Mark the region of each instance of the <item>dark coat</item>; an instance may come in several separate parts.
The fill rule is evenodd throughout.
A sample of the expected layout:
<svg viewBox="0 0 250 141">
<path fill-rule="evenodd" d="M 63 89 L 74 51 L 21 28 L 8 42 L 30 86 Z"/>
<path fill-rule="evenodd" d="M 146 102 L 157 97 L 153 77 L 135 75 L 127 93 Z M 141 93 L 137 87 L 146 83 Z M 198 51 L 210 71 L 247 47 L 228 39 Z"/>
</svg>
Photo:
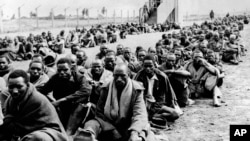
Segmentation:
<svg viewBox="0 0 250 141">
<path fill-rule="evenodd" d="M 40 92 L 46 95 L 50 93 L 51 92 L 53 92 L 53 95 L 56 100 L 63 98 L 65 98 L 68 100 L 66 101 L 77 103 L 83 103 L 81 102 L 87 103 L 89 99 L 90 94 L 91 94 L 92 87 L 84 76 L 74 71 L 73 70 L 72 75 L 70 80 L 63 80 L 59 78 L 58 74 L 56 74 L 50 78 L 48 82 L 42 87 L 37 90 Z"/>
<path fill-rule="evenodd" d="M 54 140 L 61 141 L 67 141 L 67 136 L 64 130 L 53 105 L 49 102 L 47 98 L 38 92 L 37 91 L 34 86 L 30 83 L 28 89 L 27 93 L 24 96 L 20 101 L 15 101 L 10 95 L 6 101 L 4 109 L 4 123 L 0 127 L 0 140 L 4 139 L 2 138 L 1 137 L 7 136 L 6 135 L 10 137 L 14 135 L 17 136 L 22 137 L 32 132 L 41 130 L 51 136 Z"/>
<path fill-rule="evenodd" d="M 174 107 L 176 105 L 176 101 L 177 101 L 175 93 L 172 87 L 168 78 L 164 73 L 157 69 L 155 69 L 154 72 L 158 80 L 155 80 L 153 90 L 153 95 L 156 101 L 151 107 L 150 111 L 154 111 L 153 112 L 161 107 L 161 105 L 165 105 L 170 107 Z M 139 71 L 135 77 L 135 81 L 136 80 L 143 83 L 143 85 L 145 88 L 144 93 L 144 97 L 148 90 L 148 85 L 147 76 L 144 68 L 143 70 Z"/>
</svg>

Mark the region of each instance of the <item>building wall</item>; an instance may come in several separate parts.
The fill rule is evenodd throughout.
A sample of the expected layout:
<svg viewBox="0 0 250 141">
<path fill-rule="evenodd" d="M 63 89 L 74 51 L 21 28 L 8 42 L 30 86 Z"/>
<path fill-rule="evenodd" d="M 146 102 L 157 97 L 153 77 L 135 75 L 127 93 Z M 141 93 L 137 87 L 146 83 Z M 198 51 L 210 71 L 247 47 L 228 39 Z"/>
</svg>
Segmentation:
<svg viewBox="0 0 250 141">
<path fill-rule="evenodd" d="M 163 0 L 159 7 L 157 9 L 157 23 L 164 23 L 167 19 L 169 15 L 175 7 L 176 3 L 175 4 L 176 0 Z"/>
</svg>

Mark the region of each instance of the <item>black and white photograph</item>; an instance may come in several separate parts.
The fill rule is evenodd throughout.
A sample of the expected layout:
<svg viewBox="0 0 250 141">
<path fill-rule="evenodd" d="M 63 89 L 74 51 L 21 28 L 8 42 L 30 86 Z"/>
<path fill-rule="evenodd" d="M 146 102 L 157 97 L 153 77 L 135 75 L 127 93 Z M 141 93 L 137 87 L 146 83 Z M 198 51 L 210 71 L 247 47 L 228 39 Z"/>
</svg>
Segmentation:
<svg viewBox="0 0 250 141">
<path fill-rule="evenodd" d="M 250 0 L 245 0 L 0 0 L 0 141 L 249 141 L 250 135 L 250 55 L 249 51 L 250 41 Z"/>
</svg>

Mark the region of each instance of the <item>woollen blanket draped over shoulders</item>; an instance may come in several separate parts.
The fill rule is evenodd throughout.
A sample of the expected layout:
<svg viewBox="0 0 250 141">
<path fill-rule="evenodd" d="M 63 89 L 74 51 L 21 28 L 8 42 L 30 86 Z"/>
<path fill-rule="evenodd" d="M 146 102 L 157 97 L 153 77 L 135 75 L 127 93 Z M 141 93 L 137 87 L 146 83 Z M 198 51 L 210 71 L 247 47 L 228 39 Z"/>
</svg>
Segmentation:
<svg viewBox="0 0 250 141">
<path fill-rule="evenodd" d="M 13 135 L 22 137 L 34 131 L 41 130 L 51 136 L 54 140 L 59 141 L 67 141 L 67 137 L 64 129 L 60 121 L 56 111 L 52 104 L 51 104 L 45 96 L 39 93 L 31 83 L 29 83 L 29 86 L 27 91 L 25 95 L 19 100 L 18 101 L 14 99 L 13 99 L 10 95 L 6 101 L 4 109 L 4 122 L 2 126 L 0 126 L 0 137 L 2 133 L 3 134 L 11 136 Z"/>
</svg>

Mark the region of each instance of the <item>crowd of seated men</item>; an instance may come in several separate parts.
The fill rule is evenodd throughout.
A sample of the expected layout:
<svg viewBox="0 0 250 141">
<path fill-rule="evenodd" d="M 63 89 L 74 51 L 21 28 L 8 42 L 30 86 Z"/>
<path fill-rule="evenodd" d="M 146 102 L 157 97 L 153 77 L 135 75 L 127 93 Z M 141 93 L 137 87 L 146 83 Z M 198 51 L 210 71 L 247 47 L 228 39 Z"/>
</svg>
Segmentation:
<svg viewBox="0 0 250 141">
<path fill-rule="evenodd" d="M 201 98 L 211 98 L 214 107 L 223 106 L 222 93 L 220 88 L 223 84 L 224 72 L 223 67 L 224 63 L 239 65 L 245 55 L 246 49 L 242 42 L 240 31 L 244 29 L 244 16 L 229 16 L 227 17 L 182 28 L 178 31 L 164 33 L 154 47 L 145 48 L 140 46 L 136 47 L 136 52 L 132 52 L 130 47 L 125 47 L 118 43 L 116 50 L 111 50 L 107 43 L 114 39 L 107 37 L 104 43 L 98 43 L 94 37 L 89 44 L 100 44 L 100 51 L 92 61 L 81 46 L 72 42 L 79 42 L 78 30 L 70 32 L 70 38 L 64 39 L 63 33 L 57 36 L 56 43 L 63 48 L 68 45 L 71 49 L 71 54 L 58 58 L 57 54 L 47 53 L 44 47 L 53 49 L 53 40 L 48 39 L 49 36 L 54 37 L 49 33 L 40 35 L 38 40 L 34 40 L 32 33 L 27 39 L 37 43 L 21 41 L 31 48 L 30 52 L 36 52 L 30 56 L 26 54 L 15 56 L 15 46 L 20 43 L 16 40 L 4 39 L 3 42 L 8 48 L 1 48 L 0 63 L 0 97 L 1 103 L 0 110 L 0 140 L 8 141 L 12 140 L 19 141 L 66 141 L 70 140 L 79 141 L 111 140 L 116 141 L 156 141 L 152 128 L 166 129 L 169 122 L 173 122 L 184 114 L 182 108 L 195 104 L 195 100 Z M 12 65 L 12 57 L 27 57 L 31 59 L 28 70 L 15 70 Z M 39 51 L 33 49 L 38 44 L 43 44 L 43 47 L 35 48 Z M 87 34 L 94 32 L 92 27 Z M 68 44 L 67 40 L 72 40 L 71 44 Z"/>
<path fill-rule="evenodd" d="M 150 26 L 146 24 L 128 23 L 116 25 L 110 24 L 106 26 L 98 25 L 92 26 L 88 29 L 84 27 L 81 29 L 77 27 L 73 30 L 70 30 L 67 34 L 63 29 L 58 35 L 53 35 L 51 31 L 45 32 L 40 33 L 42 34 L 35 35 L 31 33 L 27 36 L 17 36 L 13 38 L 7 36 L 3 38 L 0 38 L 0 55 L 8 55 L 11 60 L 30 60 L 34 54 L 38 53 L 44 56 L 51 52 L 59 54 L 63 54 L 65 52 L 65 48 L 71 48 L 76 45 L 80 45 L 80 48 L 85 48 L 94 47 L 104 43 L 114 43 L 121 39 L 125 39 L 128 34 L 133 35 L 144 33 L 155 32 L 161 32 L 173 29 L 169 27 L 167 28 L 162 25 L 154 25 Z"/>
</svg>

